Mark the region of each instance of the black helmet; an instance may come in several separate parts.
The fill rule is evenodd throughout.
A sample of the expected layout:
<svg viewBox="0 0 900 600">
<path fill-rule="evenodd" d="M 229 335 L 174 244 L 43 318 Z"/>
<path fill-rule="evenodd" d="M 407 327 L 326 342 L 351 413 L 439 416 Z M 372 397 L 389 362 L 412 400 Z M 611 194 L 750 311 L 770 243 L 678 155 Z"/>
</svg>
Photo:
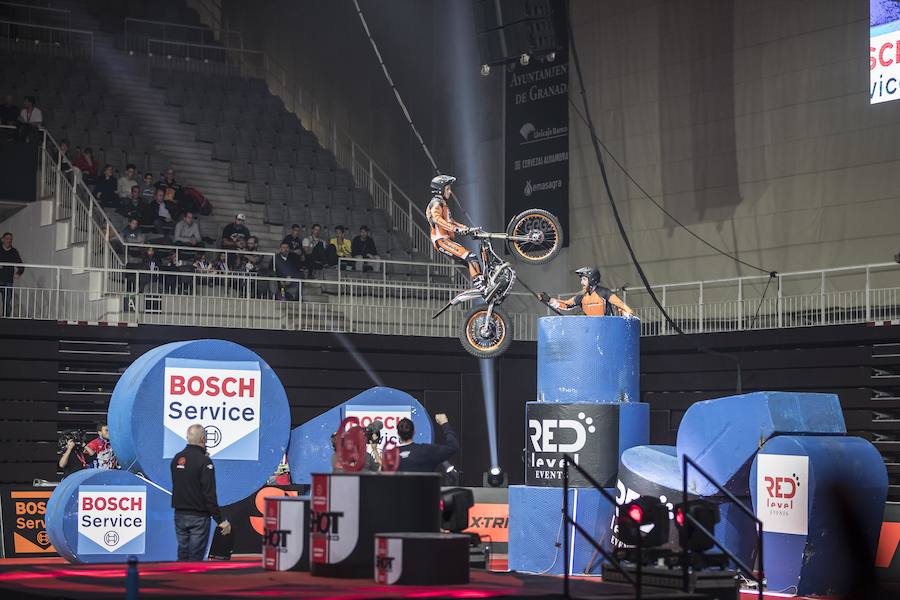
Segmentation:
<svg viewBox="0 0 900 600">
<path fill-rule="evenodd" d="M 449 185 L 455 182 L 456 178 L 452 176 L 448 175 L 440 175 L 433 178 L 430 185 L 432 193 L 438 195 L 443 194 L 444 188 Z"/>
<path fill-rule="evenodd" d="M 592 287 L 599 285 L 601 278 L 601 271 L 595 267 L 583 267 L 576 270 L 575 273 L 580 277 L 587 277 L 589 282 L 589 286 Z"/>
</svg>

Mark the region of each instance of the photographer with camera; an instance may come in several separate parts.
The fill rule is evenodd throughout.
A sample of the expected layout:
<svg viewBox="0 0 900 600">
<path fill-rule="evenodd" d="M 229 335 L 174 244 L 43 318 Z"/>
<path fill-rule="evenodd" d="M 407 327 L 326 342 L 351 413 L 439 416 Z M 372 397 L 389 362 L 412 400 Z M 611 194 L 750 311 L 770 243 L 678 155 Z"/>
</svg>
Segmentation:
<svg viewBox="0 0 900 600">
<path fill-rule="evenodd" d="M 382 458 L 380 448 L 380 444 L 382 440 L 381 430 L 383 429 L 383 422 L 379 420 L 374 420 L 364 428 L 366 442 L 369 447 L 369 451 L 366 454 L 365 462 L 363 470 L 375 472 L 381 470 Z M 333 450 L 333 454 L 331 460 L 332 468 L 332 472 L 342 472 L 343 468 L 341 465 L 339 454 L 337 447 L 337 433 L 333 433 L 331 437 L 331 443 Z"/>
<path fill-rule="evenodd" d="M 88 461 L 84 453 L 84 433 L 78 430 L 65 432 L 58 442 L 61 455 L 58 462 L 58 467 L 63 471 L 63 478 L 75 472 L 79 471 L 88 467 Z"/>
</svg>

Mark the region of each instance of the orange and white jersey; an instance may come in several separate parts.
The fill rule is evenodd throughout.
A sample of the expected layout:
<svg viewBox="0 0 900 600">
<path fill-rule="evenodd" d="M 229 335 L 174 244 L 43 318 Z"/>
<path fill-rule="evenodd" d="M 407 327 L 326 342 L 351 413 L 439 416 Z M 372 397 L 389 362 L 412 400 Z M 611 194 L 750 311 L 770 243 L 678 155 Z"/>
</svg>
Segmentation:
<svg viewBox="0 0 900 600">
<path fill-rule="evenodd" d="M 455 236 L 455 223 L 451 217 L 449 207 L 444 199 L 439 196 L 433 197 L 426 210 L 426 217 L 430 226 L 430 237 L 433 244 L 442 239 L 453 239 Z"/>
</svg>

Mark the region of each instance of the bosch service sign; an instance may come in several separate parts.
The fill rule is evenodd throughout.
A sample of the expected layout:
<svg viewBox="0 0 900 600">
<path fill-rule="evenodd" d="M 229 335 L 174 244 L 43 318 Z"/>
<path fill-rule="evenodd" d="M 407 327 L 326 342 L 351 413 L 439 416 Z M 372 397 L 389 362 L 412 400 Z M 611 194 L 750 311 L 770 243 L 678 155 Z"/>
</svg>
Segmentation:
<svg viewBox="0 0 900 600">
<path fill-rule="evenodd" d="M 167 358 L 165 364 L 163 401 L 165 434 L 163 458 L 171 458 L 184 448 L 186 431 L 191 424 L 200 423 L 206 429 L 208 454 L 216 460 L 257 460 L 259 444 L 261 377 L 259 366 L 256 362 L 223 362 L 187 359 Z"/>
<path fill-rule="evenodd" d="M 382 450 L 389 441 L 397 445 L 399 441 L 397 434 L 397 423 L 404 418 L 411 419 L 411 406 L 345 406 L 344 417 L 357 417 L 361 427 L 366 427 L 374 421 L 379 420 L 384 424 L 381 432 L 382 440 L 380 446 Z"/>
<path fill-rule="evenodd" d="M 602 484 L 607 485 L 615 481 L 618 464 L 618 410 L 615 405 L 593 404 L 568 404 L 529 402 L 526 409 L 528 427 L 526 446 L 526 485 L 556 487 L 563 487 L 563 455 L 571 455 L 574 461 Z M 569 469 L 570 485 L 578 487 L 589 486 L 588 482 L 574 469 Z"/>
<path fill-rule="evenodd" d="M 756 507 L 757 516 L 763 523 L 763 529 L 767 532 L 803 535 L 808 535 L 808 472 L 809 460 L 807 456 L 759 454 L 757 458 Z"/>
<path fill-rule="evenodd" d="M 78 554 L 143 554 L 145 547 L 147 504 L 147 492 L 145 486 L 108 486 L 82 485 L 78 491 Z"/>
</svg>

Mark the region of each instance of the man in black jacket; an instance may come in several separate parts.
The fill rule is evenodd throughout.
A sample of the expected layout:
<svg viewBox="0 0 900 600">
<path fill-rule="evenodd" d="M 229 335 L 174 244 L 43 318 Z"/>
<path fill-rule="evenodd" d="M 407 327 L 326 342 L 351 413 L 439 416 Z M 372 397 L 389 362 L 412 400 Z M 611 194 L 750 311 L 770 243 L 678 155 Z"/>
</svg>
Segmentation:
<svg viewBox="0 0 900 600">
<path fill-rule="evenodd" d="M 2 266 L 0 269 L 0 316 L 7 317 L 11 315 L 13 288 L 15 279 L 23 274 L 25 267 Z M 13 236 L 11 232 L 5 232 L 0 239 L 0 263 L 16 263 L 20 264 L 23 262 L 17 249 L 12 246 Z"/>
<path fill-rule="evenodd" d="M 456 435 L 445 414 L 435 414 L 435 422 L 442 427 L 445 439 L 445 444 L 421 444 L 412 442 L 415 432 L 415 428 L 413 422 L 405 417 L 398 422 L 397 429 L 399 441 L 400 459 L 398 471 L 405 472 L 434 472 L 439 465 L 458 452 L 459 445 Z"/>
<path fill-rule="evenodd" d="M 178 561 L 202 561 L 205 556 L 210 531 L 209 522 L 210 517 L 214 518 L 224 535 L 228 535 L 231 530 L 230 522 L 222 519 L 217 499 L 215 476 L 213 463 L 206 453 L 206 436 L 204 428 L 197 423 L 189 427 L 187 433 L 187 447 L 173 458 L 170 466 L 172 478 L 172 506 L 175 510 L 175 527 L 178 546 Z"/>
</svg>

